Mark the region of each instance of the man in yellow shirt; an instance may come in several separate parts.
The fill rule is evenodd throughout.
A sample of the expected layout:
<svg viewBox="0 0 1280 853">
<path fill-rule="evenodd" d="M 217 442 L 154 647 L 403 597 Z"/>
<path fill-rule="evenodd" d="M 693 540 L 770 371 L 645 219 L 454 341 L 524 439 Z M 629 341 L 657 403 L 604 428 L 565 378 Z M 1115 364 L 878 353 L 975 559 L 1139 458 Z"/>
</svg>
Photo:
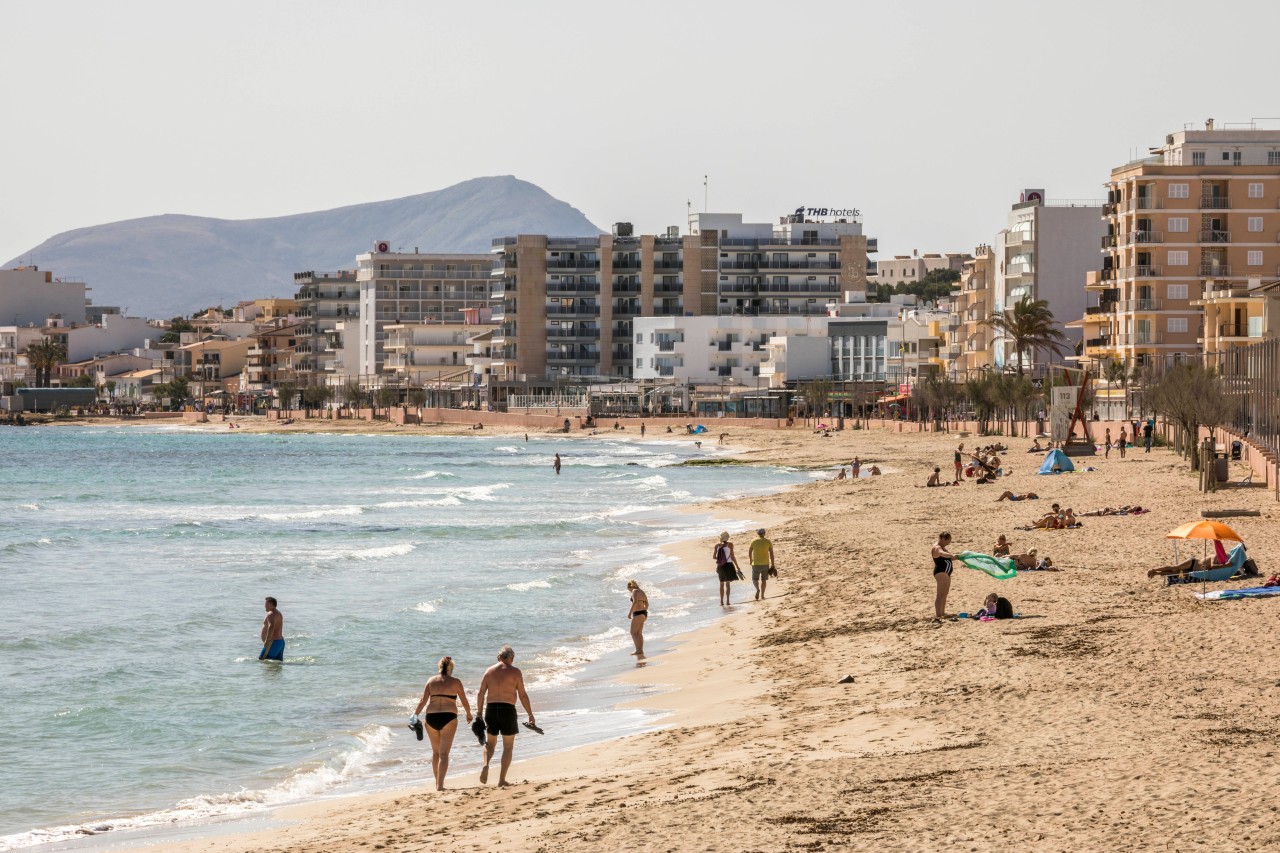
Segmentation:
<svg viewBox="0 0 1280 853">
<path fill-rule="evenodd" d="M 749 555 L 752 566 L 752 583 L 756 590 L 755 599 L 759 600 L 764 598 L 766 586 L 770 571 L 774 569 L 774 553 L 771 541 L 765 538 L 765 528 L 757 529 L 757 538 L 750 543 L 749 550 Z"/>
</svg>

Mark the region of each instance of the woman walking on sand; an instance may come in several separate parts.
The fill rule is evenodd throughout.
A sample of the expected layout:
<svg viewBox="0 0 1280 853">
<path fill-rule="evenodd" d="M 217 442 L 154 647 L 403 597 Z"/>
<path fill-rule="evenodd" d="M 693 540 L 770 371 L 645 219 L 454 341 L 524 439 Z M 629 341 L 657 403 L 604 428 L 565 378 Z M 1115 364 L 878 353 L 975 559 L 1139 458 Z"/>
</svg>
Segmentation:
<svg viewBox="0 0 1280 853">
<path fill-rule="evenodd" d="M 933 562 L 933 575 L 936 583 L 935 612 L 934 622 L 939 623 L 946 617 L 945 608 L 950 585 L 953 568 L 953 561 L 957 556 L 948 551 L 952 538 L 950 532 L 941 532 L 931 551 Z"/>
<path fill-rule="evenodd" d="M 720 602 L 722 606 L 730 606 L 730 598 L 731 584 L 737 577 L 736 556 L 728 532 L 722 532 L 716 545 L 713 550 L 713 557 L 716 562 L 716 570 L 719 582 Z"/>
<path fill-rule="evenodd" d="M 463 683 L 453 676 L 454 662 L 449 655 L 439 660 L 438 673 L 427 681 L 410 724 L 413 729 L 418 725 L 418 714 L 426 708 L 425 727 L 432 749 L 432 765 L 437 791 L 442 791 L 449 764 L 449 757 L 457 726 L 457 701 L 461 700 L 468 724 L 472 721 L 472 714 Z"/>
<path fill-rule="evenodd" d="M 636 649 L 632 654 L 639 657 L 644 657 L 643 643 L 644 645 L 643 630 L 648 614 L 648 601 L 647 596 L 634 579 L 628 582 L 627 587 L 631 594 L 628 615 L 630 622 L 630 633 Z"/>
</svg>

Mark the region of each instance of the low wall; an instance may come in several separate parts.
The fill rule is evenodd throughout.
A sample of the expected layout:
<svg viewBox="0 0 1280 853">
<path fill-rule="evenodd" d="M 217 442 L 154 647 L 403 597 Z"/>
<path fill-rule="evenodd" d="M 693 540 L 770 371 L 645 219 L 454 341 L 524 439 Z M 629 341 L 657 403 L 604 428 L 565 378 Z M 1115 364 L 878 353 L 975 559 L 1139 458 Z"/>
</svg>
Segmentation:
<svg viewBox="0 0 1280 853">
<path fill-rule="evenodd" d="M 173 413 L 176 414 L 181 414 L 183 422 L 208 423 L 208 418 L 207 413 L 202 411 L 190 411 L 192 412 Z"/>
<path fill-rule="evenodd" d="M 140 413 L 142 418 L 148 420 L 175 419 L 182 419 L 185 414 L 197 414 L 195 413 L 172 412 L 156 411 Z"/>
</svg>

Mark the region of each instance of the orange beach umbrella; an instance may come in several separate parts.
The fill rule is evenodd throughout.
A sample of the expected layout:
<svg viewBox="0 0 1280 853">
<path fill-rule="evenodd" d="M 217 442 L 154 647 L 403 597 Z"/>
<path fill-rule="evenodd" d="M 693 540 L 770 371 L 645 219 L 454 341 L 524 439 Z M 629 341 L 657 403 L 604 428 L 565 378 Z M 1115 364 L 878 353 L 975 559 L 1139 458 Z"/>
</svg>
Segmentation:
<svg viewBox="0 0 1280 853">
<path fill-rule="evenodd" d="M 1242 542 L 1243 538 L 1228 526 L 1220 522 L 1207 519 L 1200 519 L 1185 524 L 1168 533 L 1166 538 L 1179 539 L 1228 540 Z"/>
</svg>

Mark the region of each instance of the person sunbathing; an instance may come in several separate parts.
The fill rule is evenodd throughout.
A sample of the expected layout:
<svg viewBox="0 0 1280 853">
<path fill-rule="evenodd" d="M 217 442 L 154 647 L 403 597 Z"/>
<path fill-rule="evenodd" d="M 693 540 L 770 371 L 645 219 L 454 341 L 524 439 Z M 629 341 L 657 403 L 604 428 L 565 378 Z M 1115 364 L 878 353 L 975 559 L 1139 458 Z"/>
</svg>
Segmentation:
<svg viewBox="0 0 1280 853">
<path fill-rule="evenodd" d="M 843 467 L 839 471 L 839 473 L 833 478 L 836 480 L 845 480 L 847 476 L 846 471 Z"/>
<path fill-rule="evenodd" d="M 1201 561 L 1196 558 L 1192 557 L 1177 564 L 1161 566 L 1153 568 L 1148 571 L 1148 578 L 1164 575 L 1174 575 L 1187 573 L 1202 568 Z M 1204 569 L 1210 566 L 1205 564 Z"/>
<path fill-rule="evenodd" d="M 1036 438 L 1031 448 L 1028 449 L 1027 453 L 1034 453 L 1043 452 L 1047 449 L 1040 445 L 1039 438 Z"/>
<path fill-rule="evenodd" d="M 1010 490 L 1005 490 L 996 500 L 997 502 L 1005 500 L 1015 501 L 1030 500 L 1036 500 L 1039 498 L 1038 494 L 1031 492 L 1020 494 L 1016 494 Z"/>
<path fill-rule="evenodd" d="M 1008 542 L 1005 534 L 1000 534 L 995 544 L 992 549 L 992 555 L 999 557 L 1008 557 L 1010 553 L 1011 547 Z"/>
<path fill-rule="evenodd" d="M 1051 507 L 1051 512 L 1032 522 L 1024 529 L 1059 529 L 1062 525 L 1062 512 L 1059 504 L 1055 502 Z"/>
</svg>

